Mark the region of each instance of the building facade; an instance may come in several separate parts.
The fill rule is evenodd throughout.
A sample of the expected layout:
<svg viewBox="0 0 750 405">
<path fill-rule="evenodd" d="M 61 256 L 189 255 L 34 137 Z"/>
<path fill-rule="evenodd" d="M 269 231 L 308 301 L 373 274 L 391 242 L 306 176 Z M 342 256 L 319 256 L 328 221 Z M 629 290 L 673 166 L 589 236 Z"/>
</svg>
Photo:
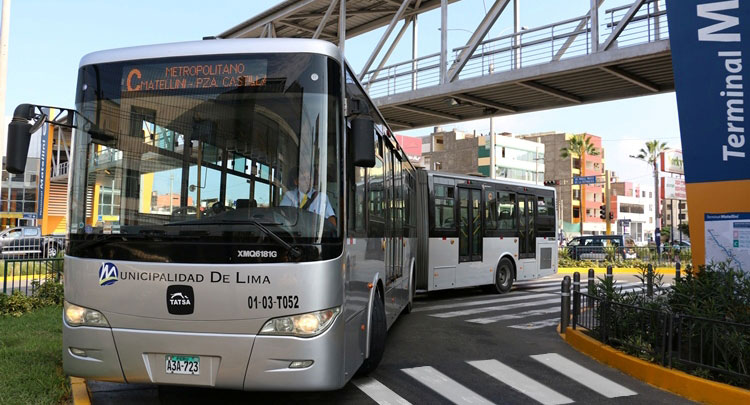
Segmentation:
<svg viewBox="0 0 750 405">
<path fill-rule="evenodd" d="M 439 127 L 435 127 L 434 132 L 427 137 L 422 138 L 422 154 L 423 166 L 432 170 L 439 170 L 462 174 L 479 175 L 492 178 L 507 179 L 535 184 L 543 184 L 545 166 L 544 162 L 545 150 L 544 144 L 532 141 L 517 138 L 508 133 L 494 134 L 495 142 L 494 152 L 490 135 L 463 132 L 456 130 L 444 131 Z M 494 170 L 492 169 L 493 151 L 495 165 Z"/>
<path fill-rule="evenodd" d="M 653 190 L 648 189 L 643 186 L 629 182 L 622 182 L 614 180 L 610 185 L 611 201 L 611 208 L 614 213 L 614 223 L 612 227 L 612 232 L 618 234 L 623 234 L 627 238 L 631 239 L 636 245 L 642 246 L 653 240 L 655 227 L 654 216 L 655 212 L 653 194 Z"/>
<path fill-rule="evenodd" d="M 71 147 L 71 129 L 60 125 L 44 124 L 38 132 L 33 135 L 30 144 L 25 173 L 20 175 L 9 174 L 6 169 L 5 150 L 2 151 L 2 179 L 0 183 L 0 230 L 17 226 L 39 226 L 43 235 L 66 233 L 67 201 L 67 189 L 69 162 Z M 67 117 L 57 118 L 63 123 Z M 55 118 L 54 111 L 49 116 Z"/>
<path fill-rule="evenodd" d="M 585 167 L 581 167 L 581 158 L 570 156 L 564 159 L 561 155 L 561 150 L 568 146 L 568 140 L 577 134 L 557 132 L 544 132 L 517 136 L 522 139 L 535 141 L 544 145 L 546 152 L 544 156 L 544 180 L 554 182 L 557 190 L 558 202 L 558 209 L 562 223 L 561 227 L 567 239 L 580 234 L 580 225 L 583 220 L 583 234 L 604 234 L 606 230 L 606 222 L 600 218 L 599 208 L 605 201 L 605 186 L 604 182 L 605 166 L 605 156 L 600 137 L 590 134 L 582 134 L 590 138 L 599 155 L 593 156 L 589 155 L 585 156 Z M 597 183 L 586 185 L 573 185 L 573 178 L 579 176 L 597 176 Z"/>
</svg>

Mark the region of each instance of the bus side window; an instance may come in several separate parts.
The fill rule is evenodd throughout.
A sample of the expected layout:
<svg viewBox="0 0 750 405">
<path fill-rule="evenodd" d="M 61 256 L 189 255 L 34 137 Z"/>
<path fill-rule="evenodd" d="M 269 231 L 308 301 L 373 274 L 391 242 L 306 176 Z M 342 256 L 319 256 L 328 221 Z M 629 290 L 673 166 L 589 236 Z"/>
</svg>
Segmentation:
<svg viewBox="0 0 750 405">
<path fill-rule="evenodd" d="M 516 221 L 516 215 L 515 211 L 516 207 L 515 194 L 513 193 L 503 191 L 499 191 L 497 194 L 497 207 L 498 229 L 501 230 L 517 230 Z"/>
<path fill-rule="evenodd" d="M 365 214 L 366 201 L 365 200 L 366 195 L 365 192 L 366 173 L 364 168 L 358 167 L 354 167 L 354 191 L 353 206 L 351 210 L 354 214 L 353 222 L 354 232 L 356 236 L 364 236 L 366 231 Z"/>
<path fill-rule="evenodd" d="M 441 184 L 435 184 L 434 189 L 435 197 L 434 201 L 435 207 L 434 217 L 435 221 L 435 229 L 444 230 L 455 230 L 454 206 L 455 200 L 454 192 L 455 188 L 451 185 Z"/>
<path fill-rule="evenodd" d="M 377 238 L 382 238 L 384 234 L 384 209 L 385 207 L 383 183 L 383 161 L 381 157 L 376 154 L 375 167 L 367 169 L 367 189 L 368 199 L 367 197 L 369 217 L 368 218 L 368 228 L 367 226 L 368 237 Z"/>
<path fill-rule="evenodd" d="M 555 221 L 554 198 L 550 196 L 546 197 L 538 196 L 536 205 L 537 211 L 537 237 L 555 237 Z"/>
<path fill-rule="evenodd" d="M 498 215 L 496 193 L 491 190 L 487 190 L 485 199 L 485 236 L 490 236 L 488 231 L 493 231 L 498 229 L 497 213 Z"/>
</svg>

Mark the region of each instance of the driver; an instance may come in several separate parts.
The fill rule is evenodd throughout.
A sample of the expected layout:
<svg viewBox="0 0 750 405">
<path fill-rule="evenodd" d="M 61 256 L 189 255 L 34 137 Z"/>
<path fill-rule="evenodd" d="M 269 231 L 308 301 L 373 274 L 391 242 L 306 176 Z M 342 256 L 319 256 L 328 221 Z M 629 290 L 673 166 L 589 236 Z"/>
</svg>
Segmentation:
<svg viewBox="0 0 750 405">
<path fill-rule="evenodd" d="M 305 169 L 299 170 L 295 167 L 292 171 L 294 188 L 285 193 L 280 204 L 282 206 L 292 206 L 307 210 L 323 216 L 335 226 L 337 225 L 335 213 L 325 193 L 320 193 L 312 187 L 311 180 L 311 175 L 309 169 Z"/>
</svg>

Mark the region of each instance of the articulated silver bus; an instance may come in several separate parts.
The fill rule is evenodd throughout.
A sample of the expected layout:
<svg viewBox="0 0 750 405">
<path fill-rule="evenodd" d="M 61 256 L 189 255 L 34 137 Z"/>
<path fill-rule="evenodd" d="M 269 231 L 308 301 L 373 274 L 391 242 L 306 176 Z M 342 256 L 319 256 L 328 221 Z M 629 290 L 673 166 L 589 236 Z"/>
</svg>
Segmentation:
<svg viewBox="0 0 750 405">
<path fill-rule="evenodd" d="M 415 172 L 402 149 L 334 45 L 324 41 L 293 39 L 230 39 L 137 47 L 90 53 L 80 63 L 76 101 L 76 126 L 70 186 L 69 241 L 65 258 L 65 301 L 63 325 L 63 363 L 66 374 L 100 380 L 134 383 L 179 384 L 250 390 L 324 390 L 341 388 L 356 373 L 374 370 L 383 354 L 386 331 L 403 311 L 411 308 L 416 251 Z M 9 128 L 9 170 L 23 171 L 34 106 L 20 105 Z"/>
<path fill-rule="evenodd" d="M 418 170 L 419 210 L 427 214 L 420 217 L 419 228 L 419 252 L 415 288 L 430 291 L 475 286 L 491 285 L 499 294 L 510 291 L 514 280 L 529 280 L 557 273 L 557 244 L 555 234 L 556 217 L 554 188 L 526 184 L 517 182 L 459 175 L 442 172 Z"/>
</svg>

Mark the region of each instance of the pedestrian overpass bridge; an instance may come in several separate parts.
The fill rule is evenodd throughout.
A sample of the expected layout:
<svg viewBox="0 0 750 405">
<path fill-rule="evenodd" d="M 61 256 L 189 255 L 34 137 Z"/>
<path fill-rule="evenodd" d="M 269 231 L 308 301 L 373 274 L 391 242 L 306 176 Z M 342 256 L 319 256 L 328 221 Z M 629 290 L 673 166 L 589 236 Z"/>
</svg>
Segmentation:
<svg viewBox="0 0 750 405">
<path fill-rule="evenodd" d="M 447 25 L 448 5 L 460 0 L 289 0 L 223 33 L 218 37 L 295 37 L 328 39 L 343 48 L 341 38 L 349 38 L 378 28 L 387 27 L 360 74 L 360 79 L 390 125 L 396 130 L 424 127 L 461 121 L 674 91 L 674 84 L 665 0 L 636 0 L 618 7 L 602 9 L 606 0 L 592 0 L 589 12 L 584 15 L 538 27 L 521 27 L 519 21 L 519 0 L 495 0 L 465 45 L 454 49 L 447 49 Z M 437 53 L 421 56 L 416 55 L 416 39 L 412 41 L 412 59 L 390 64 L 386 63 L 409 26 L 416 34 L 419 13 L 441 9 L 441 50 Z M 514 32 L 500 37 L 487 38 L 489 30 L 509 4 L 513 4 Z M 398 32 L 394 39 L 390 38 L 397 27 Z"/>
</svg>

